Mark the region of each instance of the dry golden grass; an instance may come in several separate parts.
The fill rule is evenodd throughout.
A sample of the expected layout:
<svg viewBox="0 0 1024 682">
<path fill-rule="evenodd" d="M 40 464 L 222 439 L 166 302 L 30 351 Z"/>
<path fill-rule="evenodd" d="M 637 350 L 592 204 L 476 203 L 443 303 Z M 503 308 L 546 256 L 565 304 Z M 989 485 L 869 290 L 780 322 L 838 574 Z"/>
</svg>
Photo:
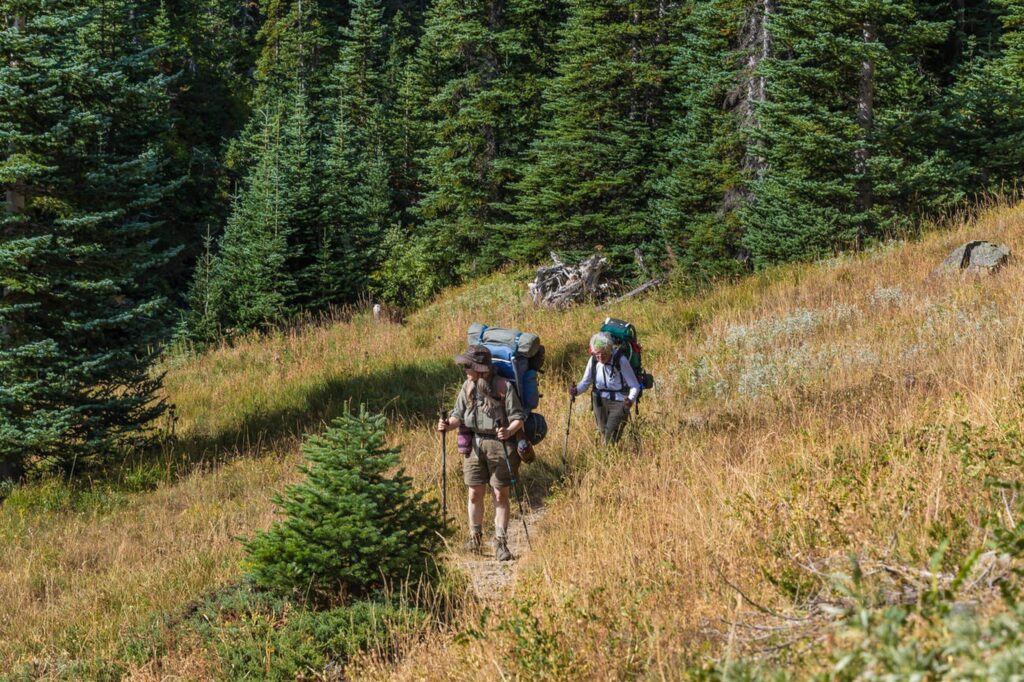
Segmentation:
<svg viewBox="0 0 1024 682">
<path fill-rule="evenodd" d="M 244 459 L 212 469 L 202 468 L 178 483 L 139 497 L 120 509 L 107 513 L 77 513 L 3 509 L 0 552 L 0 670 L 9 670 L 34 661 L 43 670 L 55 669 L 68 660 L 117 659 L 119 639 L 163 616 L 177 613 L 190 601 L 238 577 L 238 565 L 241 549 L 236 537 L 247 530 L 268 525 L 273 513 L 269 494 L 294 474 L 296 457 L 255 459 Z"/>
<path fill-rule="evenodd" d="M 1020 422 L 1024 324 L 1020 301 L 1024 274 L 1016 263 L 993 278 L 932 277 L 932 271 L 958 242 L 984 237 L 1018 247 L 1024 234 L 1024 212 L 1019 207 L 994 209 L 959 230 L 936 234 L 920 242 L 814 265 L 783 268 L 713 292 L 704 301 L 653 299 L 620 312 L 640 326 L 659 384 L 637 426 L 643 443 L 612 453 L 596 449 L 585 437 L 573 438 L 578 476 L 552 501 L 517 590 L 518 602 L 492 620 L 523 624 L 515 611 L 525 600 L 540 623 L 531 630 L 535 642 L 549 636 L 565 654 L 528 657 L 530 648 L 507 627 L 492 628 L 483 640 L 439 638 L 410 653 L 399 668 L 367 671 L 368 676 L 414 679 L 483 679 L 499 670 L 509 677 L 575 679 L 678 678 L 705 654 L 718 655 L 723 642 L 710 627 L 736 615 L 737 599 L 723 576 L 763 603 L 784 607 L 798 597 L 775 587 L 765 576 L 798 582 L 793 562 L 851 553 L 924 564 L 944 532 L 965 548 L 979 544 L 988 493 L 980 469 L 953 450 L 943 427 L 965 420 L 992 429 Z M 581 335 L 587 327 L 580 311 L 564 316 L 568 334 Z M 556 425 L 564 420 L 564 407 L 549 399 L 544 409 Z M 541 317 L 534 324 L 551 344 L 561 335 Z M 590 429 L 587 411 L 578 405 L 579 430 Z M 920 430 L 935 424 L 934 436 Z"/>
<path fill-rule="evenodd" d="M 196 358 L 170 360 L 166 391 L 177 407 L 173 460 L 214 462 L 110 511 L 60 514 L 7 507 L 0 511 L 0 666 L 117 656 L 124 638 L 153 618 L 178 612 L 191 601 L 239 576 L 241 549 L 236 539 L 270 523 L 270 495 L 295 477 L 297 436 L 320 427 L 350 401 L 389 412 L 408 473 L 423 487 L 438 488 L 438 437 L 430 428 L 440 404 L 449 404 L 460 376 L 451 363 L 471 322 L 479 320 L 538 331 L 549 349 L 542 407 L 552 430 L 539 455 L 549 463 L 558 463 L 568 403 L 562 386 L 584 366 L 586 340 L 606 314 L 628 318 L 638 326 L 658 388 L 647 396 L 624 448 L 608 450 L 597 445 L 586 400 L 574 406 L 569 477 L 555 486 L 529 558 L 521 563 L 514 596 L 479 628 L 483 607 L 470 600 L 460 624 L 407 642 L 402 662 L 371 654 L 352 663 L 349 673 L 369 679 L 483 679 L 501 675 L 526 679 L 677 678 L 704 656 L 718 656 L 724 644 L 711 627 L 743 608 L 723 576 L 760 601 L 783 608 L 800 600 L 792 560 L 849 553 L 924 562 L 943 527 L 965 548 L 979 541 L 985 490 L 976 466 L 955 452 L 943 427 L 930 436 L 921 428 L 967 421 L 987 426 L 1021 421 L 1023 270 L 1015 263 L 993 278 L 931 277 L 931 271 L 957 243 L 981 237 L 1024 249 L 1024 208 L 992 208 L 975 221 L 923 240 L 822 263 L 775 269 L 691 299 L 666 292 L 604 312 L 584 308 L 562 313 L 533 310 L 521 300 L 528 272 L 505 273 L 450 293 L 400 325 L 376 324 L 365 314 L 342 323 L 244 340 Z M 164 657 L 166 666 L 136 666 L 136 679 L 160 679 L 159 669 L 202 679 L 207 664 L 187 650 Z M 449 507 L 459 524 L 465 499 L 453 446 L 449 444 Z"/>
</svg>

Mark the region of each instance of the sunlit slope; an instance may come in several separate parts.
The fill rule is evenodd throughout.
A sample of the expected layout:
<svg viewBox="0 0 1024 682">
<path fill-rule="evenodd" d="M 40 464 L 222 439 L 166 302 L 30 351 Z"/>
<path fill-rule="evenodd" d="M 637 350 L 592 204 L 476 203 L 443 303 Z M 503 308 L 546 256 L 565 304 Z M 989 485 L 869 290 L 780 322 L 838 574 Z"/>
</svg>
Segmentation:
<svg viewBox="0 0 1024 682">
<path fill-rule="evenodd" d="M 728 623 L 753 609 L 727 581 L 761 604 L 782 610 L 798 607 L 814 584 L 802 567 L 844 560 L 845 555 L 924 568 L 942 540 L 949 543 L 944 566 L 952 567 L 983 541 L 983 521 L 994 509 L 986 480 L 1019 477 L 1010 463 L 1021 419 L 1024 274 L 1015 262 L 993 277 L 934 276 L 933 271 L 956 245 L 970 239 L 991 239 L 1018 249 L 1024 235 L 1024 212 L 1019 207 L 993 210 L 957 230 L 934 234 L 915 244 L 894 244 L 868 253 L 770 271 L 694 300 L 663 295 L 611 311 L 638 324 L 660 387 L 645 399 L 633 442 L 620 453 L 594 449 L 586 406 L 577 406 L 578 434 L 571 440 L 575 476 L 549 503 L 538 545 L 522 571 L 516 601 L 484 631 L 487 636 L 435 641 L 398 669 L 410 677 L 478 679 L 498 668 L 514 675 L 598 679 L 682 674 L 690 666 L 726 654 Z M 602 313 L 581 309 L 560 317 L 524 314 L 523 323 L 538 326 L 555 352 L 596 325 Z M 560 425 L 565 415 L 561 391 L 549 384 L 548 415 Z M 793 665 L 812 668 L 820 651 Z M 555 459 L 558 441 L 545 449 Z"/>
<path fill-rule="evenodd" d="M 529 678 L 677 677 L 691 664 L 726 650 L 720 620 L 736 617 L 738 599 L 728 580 L 759 602 L 781 610 L 799 603 L 807 582 L 795 563 L 851 554 L 922 564 L 943 536 L 951 542 L 949 561 L 979 544 L 990 498 L 985 479 L 1008 475 L 1000 456 L 980 457 L 963 447 L 963 428 L 999 433 L 1021 422 L 1022 270 L 1016 262 L 990 278 L 932 276 L 932 271 L 957 244 L 982 237 L 1023 249 L 1024 209 L 996 208 L 954 230 L 832 261 L 773 269 L 692 299 L 669 289 L 601 311 L 587 305 L 564 313 L 534 309 L 525 297 L 529 271 L 504 272 L 447 293 L 400 324 L 376 323 L 369 314 L 237 342 L 200 356 L 167 361 L 166 390 L 177 417 L 164 426 L 175 434 L 158 468 L 126 472 L 153 490 L 81 507 L 68 503 L 60 490 L 31 489 L 10 499 L 0 513 L 0 667 L 36 660 L 115 659 L 139 629 L 239 577 L 242 553 L 238 540 L 272 520 L 271 494 L 296 477 L 298 440 L 352 403 L 387 411 L 408 472 L 422 488 L 439 490 L 439 439 L 431 427 L 440 408 L 451 404 L 462 377 L 452 362 L 474 320 L 537 331 L 548 348 L 541 406 L 552 432 L 526 476 L 535 489 L 548 489 L 543 520 L 531 533 L 535 550 L 519 565 L 514 597 L 492 609 L 481 627 L 482 606 L 471 602 L 454 630 L 440 629 L 411 644 L 401 663 L 360 660 L 350 672 L 383 678 L 478 679 L 502 673 Z M 565 477 L 559 471 L 568 397 L 563 387 L 586 363 L 586 340 L 608 314 L 635 322 L 658 388 L 648 393 L 621 450 L 605 450 L 595 441 L 587 400 L 576 402 Z M 449 442 L 449 507 L 459 524 L 464 501 L 454 446 Z"/>
</svg>

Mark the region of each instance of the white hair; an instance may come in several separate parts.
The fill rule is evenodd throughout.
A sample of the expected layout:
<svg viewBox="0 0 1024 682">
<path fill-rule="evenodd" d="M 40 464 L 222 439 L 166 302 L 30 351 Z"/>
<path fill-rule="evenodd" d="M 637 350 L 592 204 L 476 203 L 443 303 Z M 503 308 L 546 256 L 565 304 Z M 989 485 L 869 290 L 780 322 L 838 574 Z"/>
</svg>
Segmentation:
<svg viewBox="0 0 1024 682">
<path fill-rule="evenodd" d="M 609 350 L 613 348 L 614 343 L 610 335 L 605 332 L 598 332 L 593 335 L 590 340 L 590 347 L 595 352 L 599 352 L 603 350 Z"/>
</svg>

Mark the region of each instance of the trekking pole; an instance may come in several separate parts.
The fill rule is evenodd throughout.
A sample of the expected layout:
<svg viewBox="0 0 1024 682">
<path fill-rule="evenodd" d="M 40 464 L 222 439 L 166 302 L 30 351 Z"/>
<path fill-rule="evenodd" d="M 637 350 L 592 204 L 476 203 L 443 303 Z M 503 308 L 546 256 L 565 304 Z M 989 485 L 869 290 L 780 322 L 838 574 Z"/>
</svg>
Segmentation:
<svg viewBox="0 0 1024 682">
<path fill-rule="evenodd" d="M 532 550 L 532 543 L 528 531 L 523 504 L 522 496 L 519 491 L 516 478 L 510 463 L 508 439 L 502 441 L 504 456 L 511 479 L 511 486 L 518 503 L 521 518 L 524 528 L 524 532 L 528 543 L 528 547 Z M 503 419 L 503 427 L 508 428 L 508 419 Z"/>
<path fill-rule="evenodd" d="M 446 456 L 446 430 L 441 432 L 441 460 L 442 470 L 441 474 L 442 484 L 442 526 L 446 529 L 447 515 L 447 506 L 446 481 L 447 477 Z M 445 419 L 443 409 L 440 413 L 440 419 Z"/>
<path fill-rule="evenodd" d="M 574 395 L 570 395 L 570 402 L 568 410 L 562 457 L 563 472 L 568 472 L 567 459 L 567 450 L 569 438 L 571 422 L 572 411 L 576 396 Z"/>
</svg>

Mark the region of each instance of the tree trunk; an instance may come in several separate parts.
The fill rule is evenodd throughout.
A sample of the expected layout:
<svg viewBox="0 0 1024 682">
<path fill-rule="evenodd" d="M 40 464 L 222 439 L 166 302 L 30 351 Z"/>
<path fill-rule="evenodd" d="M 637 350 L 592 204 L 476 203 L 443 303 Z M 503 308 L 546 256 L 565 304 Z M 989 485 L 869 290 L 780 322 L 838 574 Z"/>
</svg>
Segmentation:
<svg viewBox="0 0 1024 682">
<path fill-rule="evenodd" d="M 742 46 L 747 54 L 745 67 L 744 99 L 740 106 L 744 128 L 751 130 L 760 129 L 760 123 L 757 113 L 758 106 L 767 100 L 767 85 L 765 76 L 759 72 L 759 66 L 772 55 L 772 42 L 770 23 L 775 10 L 775 0 L 759 0 L 751 8 L 742 39 Z M 762 179 L 766 168 L 766 160 L 760 155 L 748 150 L 743 162 L 743 167 L 756 179 Z"/>
<path fill-rule="evenodd" d="M 955 22 L 954 39 L 954 64 L 958 64 L 963 56 L 964 48 L 964 43 L 963 39 L 966 32 L 966 17 L 964 0 L 953 0 L 952 4 L 954 11 Z"/>
<path fill-rule="evenodd" d="M 858 194 L 857 207 L 860 214 L 871 210 L 873 203 L 873 189 L 868 166 L 871 154 L 870 143 L 873 127 L 874 73 L 874 61 L 870 55 L 866 54 L 860 65 L 859 90 L 856 115 L 858 125 L 861 129 L 861 143 L 855 154 L 855 170 L 859 177 L 857 185 Z M 862 33 L 865 46 L 869 48 L 877 39 L 877 28 L 873 22 L 869 20 L 863 24 Z M 858 234 L 858 248 L 863 238 L 862 229 Z"/>
</svg>

